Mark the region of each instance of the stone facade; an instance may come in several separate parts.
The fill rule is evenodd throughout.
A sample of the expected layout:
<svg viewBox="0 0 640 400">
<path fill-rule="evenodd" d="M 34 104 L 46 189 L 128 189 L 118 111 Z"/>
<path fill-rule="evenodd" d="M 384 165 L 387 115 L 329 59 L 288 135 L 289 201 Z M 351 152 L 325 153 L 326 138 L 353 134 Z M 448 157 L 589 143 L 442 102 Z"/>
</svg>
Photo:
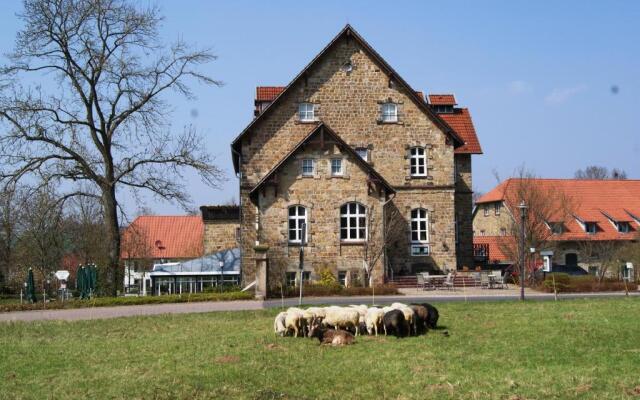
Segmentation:
<svg viewBox="0 0 640 400">
<path fill-rule="evenodd" d="M 342 243 L 339 238 L 339 207 L 347 201 L 357 201 L 381 213 L 386 200 L 377 193 L 372 195 L 368 189 L 367 174 L 338 148 L 324 149 L 310 146 L 290 157 L 278 174 L 277 186 L 269 186 L 256 197 L 249 194 L 273 167 L 283 161 L 283 157 L 309 133 L 314 125 L 298 121 L 298 107 L 301 102 L 313 103 L 316 121 L 321 121 L 334 131 L 350 146 L 368 148 L 368 163 L 392 186 L 395 192 L 386 206 L 404 219 L 404 232 L 391 241 L 387 266 L 395 273 L 452 269 L 465 263 L 472 257 L 471 226 L 471 155 L 454 156 L 454 140 L 416 102 L 414 94 L 398 82 L 362 44 L 348 35 L 342 35 L 294 81 L 239 139 L 239 156 L 241 215 L 241 239 L 243 275 L 246 282 L 251 282 L 255 274 L 254 245 L 269 245 L 269 260 L 284 260 L 284 268 L 293 269 L 297 264 L 298 250 L 287 243 L 287 206 L 301 203 L 311 210 L 307 269 L 314 271 L 325 265 L 334 270 L 358 268 L 362 261 L 362 245 Z M 417 208 L 427 209 L 430 253 L 426 256 L 411 256 L 409 224 L 411 210 Z M 423 147 L 427 155 L 427 175 L 419 178 L 410 177 L 410 151 L 411 147 Z M 299 159 L 304 156 L 317 158 L 319 175 L 313 178 L 300 177 Z M 342 178 L 328 177 L 328 158 L 338 156 L 345 157 L 347 176 Z M 386 123 L 380 121 L 381 105 L 387 101 L 398 105 L 398 122 Z M 386 270 L 382 265 L 378 267 L 379 276 Z M 456 246 L 456 221 L 458 221 L 458 242 Z"/>
<path fill-rule="evenodd" d="M 218 252 L 224 250 L 239 247 L 237 230 L 240 225 L 238 220 L 234 221 L 205 221 L 204 226 L 204 235 L 203 239 L 204 245 L 204 253 L 209 254 Z"/>
<path fill-rule="evenodd" d="M 501 200 L 497 202 L 482 204 L 478 205 L 473 215 L 473 232 L 475 236 L 502 236 L 511 235 L 513 226 L 513 218 L 509 210 Z M 496 205 L 498 203 L 499 211 L 496 211 Z"/>
</svg>

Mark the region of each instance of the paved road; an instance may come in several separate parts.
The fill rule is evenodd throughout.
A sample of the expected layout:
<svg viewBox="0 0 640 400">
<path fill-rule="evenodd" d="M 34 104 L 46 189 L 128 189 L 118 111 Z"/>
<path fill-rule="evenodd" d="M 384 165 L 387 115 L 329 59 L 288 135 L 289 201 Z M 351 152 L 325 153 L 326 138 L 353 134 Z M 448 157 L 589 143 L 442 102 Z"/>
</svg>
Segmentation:
<svg viewBox="0 0 640 400">
<path fill-rule="evenodd" d="M 0 322 L 25 321 L 62 320 L 67 321 L 101 319 L 124 317 L 169 314 L 196 313 L 223 311 L 256 310 L 297 305 L 298 299 L 291 298 L 283 300 L 211 302 L 203 302 L 147 305 L 86 308 L 62 310 L 46 310 L 0 313 Z M 518 295 L 513 293 L 505 294 L 473 295 L 466 296 L 459 294 L 434 294 L 399 296 L 376 296 L 376 304 L 388 304 L 394 302 L 409 303 L 413 302 L 484 301 L 512 301 L 518 299 Z M 344 305 L 349 304 L 367 304 L 371 302 L 371 296 L 360 297 L 328 297 L 304 298 L 304 303 L 309 305 L 326 304 Z M 624 297 L 625 293 L 609 293 L 562 294 L 559 299 Z M 553 300 L 553 294 L 539 293 L 528 293 L 527 298 L 531 300 Z M 636 292 L 629 294 L 633 297 L 640 297 L 640 293 Z"/>
</svg>

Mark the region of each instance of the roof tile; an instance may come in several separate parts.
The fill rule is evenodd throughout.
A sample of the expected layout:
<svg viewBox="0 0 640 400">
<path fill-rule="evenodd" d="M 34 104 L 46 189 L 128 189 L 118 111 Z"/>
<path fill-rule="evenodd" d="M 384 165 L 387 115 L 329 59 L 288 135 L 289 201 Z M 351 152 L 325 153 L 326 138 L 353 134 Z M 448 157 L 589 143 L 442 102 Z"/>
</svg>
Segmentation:
<svg viewBox="0 0 640 400">
<path fill-rule="evenodd" d="M 122 259 L 148 258 L 153 259 L 196 258 L 203 255 L 203 242 L 204 226 L 201 216 L 152 216 L 144 215 L 135 219 L 123 232 L 121 256 Z"/>
</svg>

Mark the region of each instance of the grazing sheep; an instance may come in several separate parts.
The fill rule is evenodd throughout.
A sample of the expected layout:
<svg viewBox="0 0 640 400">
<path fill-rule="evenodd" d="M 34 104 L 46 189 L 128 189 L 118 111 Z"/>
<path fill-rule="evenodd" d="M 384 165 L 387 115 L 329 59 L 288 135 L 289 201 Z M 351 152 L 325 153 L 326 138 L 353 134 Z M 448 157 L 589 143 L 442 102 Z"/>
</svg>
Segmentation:
<svg viewBox="0 0 640 400">
<path fill-rule="evenodd" d="M 415 315 L 414 311 L 408 306 L 402 303 L 393 303 L 391 306 L 392 309 L 396 309 L 401 311 L 404 315 L 408 334 L 411 335 L 412 331 L 415 333 L 417 332 L 416 326 Z"/>
<path fill-rule="evenodd" d="M 428 312 L 427 325 L 430 329 L 434 329 L 437 327 L 437 323 L 439 318 L 439 313 L 437 309 L 432 305 L 428 303 L 422 303 L 421 305 L 425 307 L 426 308 Z"/>
<path fill-rule="evenodd" d="M 415 318 L 416 334 L 422 333 L 426 333 L 428 329 L 427 321 L 428 317 L 428 312 L 427 308 L 422 305 L 416 304 L 412 304 L 408 306 L 413 310 L 415 314 Z"/>
<path fill-rule="evenodd" d="M 371 335 L 375 332 L 375 335 L 378 336 L 378 329 L 383 323 L 384 312 L 382 309 L 375 307 L 370 307 L 367 311 L 365 318 L 365 323 L 368 334 Z"/>
<path fill-rule="evenodd" d="M 383 320 L 383 324 L 385 335 L 393 333 L 397 337 L 402 337 L 406 335 L 406 321 L 404 315 L 401 310 L 392 309 L 384 314 Z"/>
<path fill-rule="evenodd" d="M 368 308 L 366 305 L 350 305 L 349 307 L 354 309 L 358 311 L 359 315 L 363 317 L 365 316 Z"/>
<path fill-rule="evenodd" d="M 281 312 L 275 317 L 274 324 L 274 330 L 276 334 L 280 336 L 284 336 L 287 332 L 286 324 L 286 319 L 287 313 L 285 312 Z"/>
<path fill-rule="evenodd" d="M 353 344 L 355 340 L 354 335 L 349 332 L 342 330 L 327 329 L 325 328 L 315 327 L 311 329 L 310 336 L 318 339 L 322 345 L 330 345 L 334 346 L 349 345 Z"/>
<path fill-rule="evenodd" d="M 286 312 L 285 322 L 285 326 L 287 330 L 293 330 L 294 334 L 294 337 L 298 337 L 300 333 L 300 335 L 304 336 L 305 326 L 306 328 L 306 322 L 302 312 L 290 309 Z"/>
<path fill-rule="evenodd" d="M 331 307 L 327 307 L 326 311 L 326 315 L 323 321 L 323 325 L 333 327 L 337 330 L 339 328 L 344 328 L 346 329 L 351 328 L 355 329 L 355 335 L 358 336 L 359 332 L 359 321 L 360 317 L 359 312 L 351 308 Z"/>
<path fill-rule="evenodd" d="M 304 319 L 307 332 L 308 333 L 312 326 L 317 325 L 324 317 L 325 313 L 323 309 L 315 307 L 311 307 L 303 311 L 302 314 Z"/>
</svg>

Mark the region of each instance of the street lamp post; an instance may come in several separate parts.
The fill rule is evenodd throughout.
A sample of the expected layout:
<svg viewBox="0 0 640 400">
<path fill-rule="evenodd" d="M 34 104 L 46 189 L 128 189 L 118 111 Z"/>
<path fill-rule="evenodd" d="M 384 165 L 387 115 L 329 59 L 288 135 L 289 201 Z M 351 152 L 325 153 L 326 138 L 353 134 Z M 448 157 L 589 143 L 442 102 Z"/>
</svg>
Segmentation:
<svg viewBox="0 0 640 400">
<path fill-rule="evenodd" d="M 220 282 L 221 280 L 220 287 L 220 291 L 222 294 L 224 282 L 224 274 L 223 276 L 224 268 L 224 261 L 222 260 L 219 261 L 220 275 Z"/>
<path fill-rule="evenodd" d="M 304 247 L 306 243 L 306 223 L 302 221 L 300 229 L 301 229 L 300 236 L 301 241 L 300 245 L 299 262 L 300 279 L 299 286 L 300 284 L 299 291 L 299 305 L 303 304 L 302 303 L 303 288 L 304 268 Z"/>
<path fill-rule="evenodd" d="M 521 268 L 520 275 L 520 300 L 524 301 L 525 297 L 525 233 L 525 226 L 527 207 L 528 208 L 523 199 L 518 207 L 520 210 L 521 217 L 520 242 L 520 264 Z"/>
</svg>

